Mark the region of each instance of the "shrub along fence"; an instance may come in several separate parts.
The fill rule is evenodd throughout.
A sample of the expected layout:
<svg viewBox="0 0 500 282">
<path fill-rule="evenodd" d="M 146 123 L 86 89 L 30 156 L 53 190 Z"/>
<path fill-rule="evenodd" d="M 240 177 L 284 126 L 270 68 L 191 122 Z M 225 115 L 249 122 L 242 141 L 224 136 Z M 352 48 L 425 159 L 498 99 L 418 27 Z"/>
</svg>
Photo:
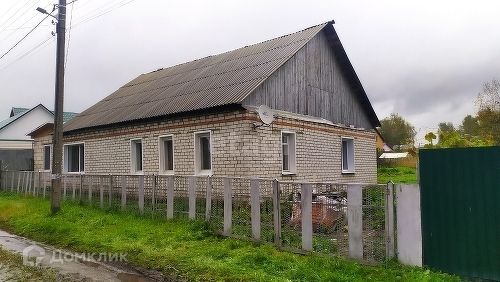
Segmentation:
<svg viewBox="0 0 500 282">
<path fill-rule="evenodd" d="M 159 175 L 108 175 L 64 174 L 63 179 L 62 201 L 74 201 L 108 210 L 126 210 L 146 216 L 166 218 L 184 218 L 204 220 L 217 232 L 223 235 L 272 243 L 283 249 L 302 252 L 309 251 L 346 256 L 368 262 L 379 262 L 394 256 L 394 237 L 393 196 L 392 185 L 373 185 L 326 183 L 308 183 L 290 182 L 267 179 L 256 179 L 225 177 L 169 176 Z M 0 175 L 0 187 L 4 191 L 44 198 L 50 196 L 51 175 L 47 172 L 2 171 Z"/>
</svg>

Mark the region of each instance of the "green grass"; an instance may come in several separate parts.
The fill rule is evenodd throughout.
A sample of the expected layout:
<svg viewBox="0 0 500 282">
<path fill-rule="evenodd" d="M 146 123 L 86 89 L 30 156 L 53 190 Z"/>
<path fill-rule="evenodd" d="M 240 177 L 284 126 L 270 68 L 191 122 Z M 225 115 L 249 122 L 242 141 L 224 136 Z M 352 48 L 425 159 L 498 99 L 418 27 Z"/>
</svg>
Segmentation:
<svg viewBox="0 0 500 282">
<path fill-rule="evenodd" d="M 73 203 L 65 203 L 60 213 L 54 216 L 49 215 L 49 202 L 43 199 L 27 198 L 0 193 L 0 227 L 29 238 L 59 247 L 81 252 L 117 252 L 126 253 L 129 261 L 138 266 L 159 270 L 172 279 L 195 281 L 332 281 L 459 281 L 456 277 L 423 269 L 403 266 L 393 262 L 388 262 L 380 266 L 368 266 L 341 258 L 318 254 L 302 255 L 277 250 L 274 246 L 267 244 L 262 245 L 240 240 L 215 236 L 204 222 L 181 220 L 164 220 L 138 217 L 132 214 L 115 212 L 111 213 Z"/>
<path fill-rule="evenodd" d="M 391 181 L 395 183 L 417 183 L 416 170 L 415 168 L 403 167 L 380 167 L 377 169 L 378 183 L 387 183 Z"/>
</svg>

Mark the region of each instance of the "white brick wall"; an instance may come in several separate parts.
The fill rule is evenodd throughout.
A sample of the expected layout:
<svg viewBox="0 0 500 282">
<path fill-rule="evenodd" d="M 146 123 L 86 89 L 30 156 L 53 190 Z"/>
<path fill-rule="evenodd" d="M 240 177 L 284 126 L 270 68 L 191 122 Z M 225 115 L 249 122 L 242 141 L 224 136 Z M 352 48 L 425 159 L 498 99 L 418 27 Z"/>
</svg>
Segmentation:
<svg viewBox="0 0 500 282">
<path fill-rule="evenodd" d="M 159 122 L 152 122 L 126 127 L 118 127 L 65 136 L 65 143 L 85 142 L 85 173 L 94 174 L 129 174 L 131 170 L 130 151 L 130 139 L 141 138 L 143 139 L 144 165 L 143 170 L 145 174 L 157 174 L 159 170 L 159 136 L 172 134 L 174 139 L 174 167 L 176 175 L 194 175 L 194 132 L 208 130 L 212 131 L 212 162 L 213 174 L 217 176 L 232 176 L 274 178 L 290 180 L 353 182 L 376 183 L 376 159 L 375 134 L 371 132 L 339 128 L 328 125 L 296 120 L 279 118 L 269 127 L 253 128 L 253 123 L 258 119 L 254 113 L 240 111 L 230 113 L 172 119 Z M 281 133 L 282 129 L 296 132 L 297 174 L 293 176 L 281 176 Z M 341 136 L 354 137 L 355 151 L 355 173 L 350 175 L 342 175 L 341 170 Z M 44 138 L 38 138 L 35 143 L 35 169 L 41 169 L 43 152 L 39 147 L 43 142 Z"/>
</svg>

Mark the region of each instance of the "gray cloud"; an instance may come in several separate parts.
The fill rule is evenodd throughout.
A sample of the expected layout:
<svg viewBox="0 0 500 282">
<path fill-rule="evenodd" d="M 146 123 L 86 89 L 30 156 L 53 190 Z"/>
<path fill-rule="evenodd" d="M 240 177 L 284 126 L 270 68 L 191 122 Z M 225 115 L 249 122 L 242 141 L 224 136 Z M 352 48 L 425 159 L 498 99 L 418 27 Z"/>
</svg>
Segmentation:
<svg viewBox="0 0 500 282">
<path fill-rule="evenodd" d="M 142 73 L 229 50 L 293 32 L 335 18 L 335 27 L 380 119 L 394 112 L 400 113 L 422 131 L 433 129 L 439 121 L 459 122 L 465 114 L 474 112 L 474 100 L 484 81 L 500 77 L 500 38 L 497 33 L 500 28 L 497 12 L 500 8 L 499 1 L 389 1 L 298 1 L 198 1 L 194 0 L 180 1 L 138 0 L 94 20 L 79 24 L 84 19 L 111 6 L 119 1 L 78 0 L 75 4 L 67 68 L 65 108 L 70 111 L 81 111 L 103 98 L 134 77 Z M 53 26 L 47 25 L 38 29 L 10 55 L 0 62 L 0 115 L 6 116 L 11 106 L 33 106 L 41 102 L 52 108 L 53 100 L 55 43 L 51 43 L 15 63 L 9 64 L 49 36 Z M 7 40 L 4 29 L 5 11 L 0 9 L 0 52 L 8 48 L 28 30 L 19 30 Z M 31 8 L 10 27 L 18 27 L 31 17 L 36 17 L 25 25 L 30 27 L 42 18 Z M 2 3 L 3 7 L 19 5 L 19 1 L 7 0 Z M 50 0 L 41 0 L 42 7 L 50 4 Z"/>
</svg>

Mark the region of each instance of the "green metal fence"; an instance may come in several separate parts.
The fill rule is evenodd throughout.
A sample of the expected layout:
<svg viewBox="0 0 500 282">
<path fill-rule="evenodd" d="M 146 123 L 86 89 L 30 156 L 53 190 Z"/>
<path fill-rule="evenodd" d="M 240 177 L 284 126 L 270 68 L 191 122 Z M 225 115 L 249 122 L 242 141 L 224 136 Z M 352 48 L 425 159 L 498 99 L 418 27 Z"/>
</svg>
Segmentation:
<svg viewBox="0 0 500 282">
<path fill-rule="evenodd" d="M 423 253 L 423 263 L 428 267 L 463 276 L 495 280 L 500 280 L 500 147 L 483 147 L 479 148 L 428 149 L 420 151 L 420 172 L 422 227 Z"/>
</svg>

